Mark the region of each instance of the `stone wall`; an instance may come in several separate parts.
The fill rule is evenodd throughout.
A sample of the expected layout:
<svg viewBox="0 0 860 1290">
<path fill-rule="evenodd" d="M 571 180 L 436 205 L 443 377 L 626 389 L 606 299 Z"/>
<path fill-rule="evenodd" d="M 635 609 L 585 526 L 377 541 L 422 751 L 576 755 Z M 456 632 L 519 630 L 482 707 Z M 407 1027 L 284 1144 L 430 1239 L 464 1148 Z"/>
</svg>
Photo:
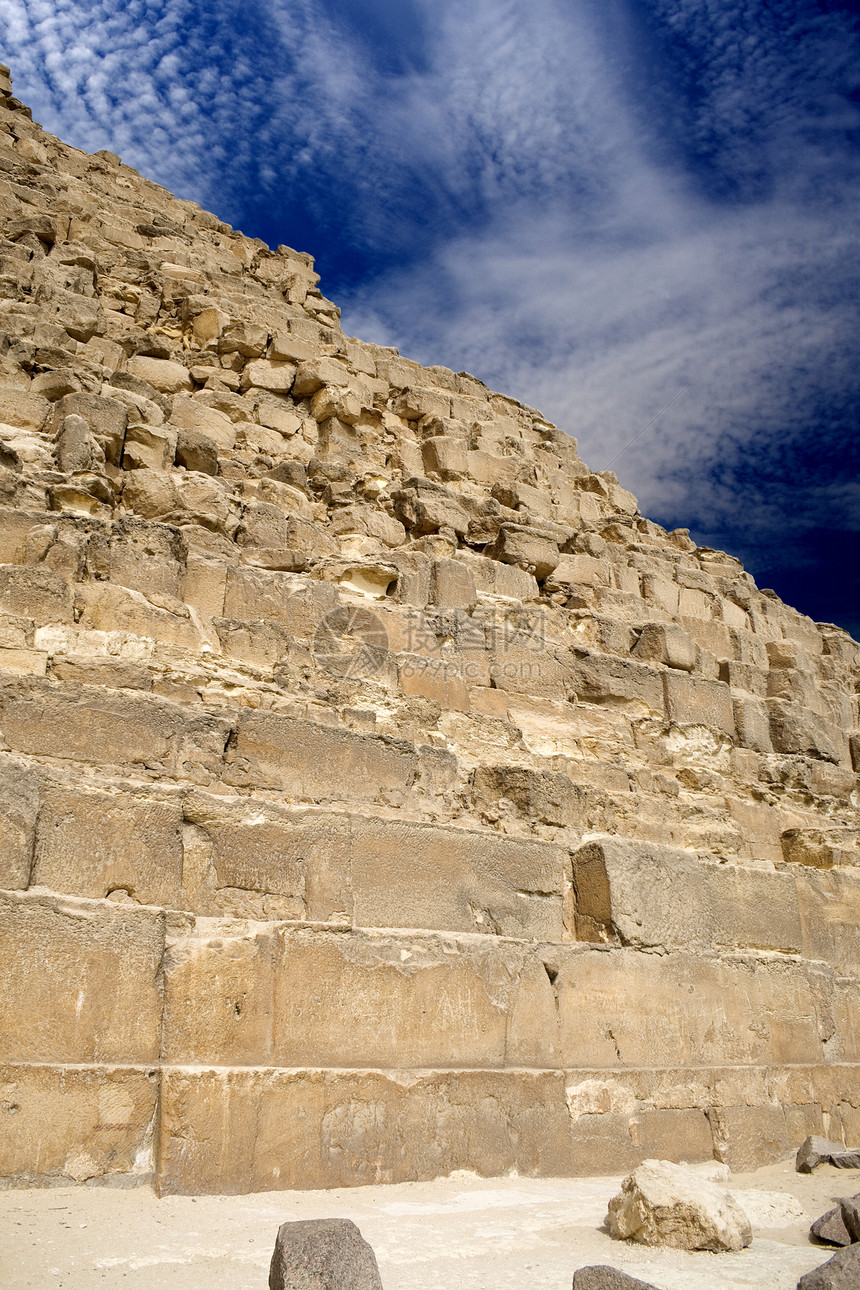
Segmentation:
<svg viewBox="0 0 860 1290">
<path fill-rule="evenodd" d="M 838 628 L 814 623 L 756 586 L 737 560 L 649 522 L 610 472 L 590 473 L 567 433 L 475 379 L 346 337 L 306 254 L 266 247 L 141 177 L 111 154 L 83 155 L 40 130 L 1 71 L 0 88 L 0 991 L 0 1175 L 16 1184 L 135 1178 L 169 1192 L 330 1186 L 434 1177 L 457 1169 L 562 1174 L 624 1171 L 646 1156 L 725 1159 L 735 1169 L 779 1158 L 810 1132 L 860 1137 L 860 795 L 860 647 Z"/>
</svg>

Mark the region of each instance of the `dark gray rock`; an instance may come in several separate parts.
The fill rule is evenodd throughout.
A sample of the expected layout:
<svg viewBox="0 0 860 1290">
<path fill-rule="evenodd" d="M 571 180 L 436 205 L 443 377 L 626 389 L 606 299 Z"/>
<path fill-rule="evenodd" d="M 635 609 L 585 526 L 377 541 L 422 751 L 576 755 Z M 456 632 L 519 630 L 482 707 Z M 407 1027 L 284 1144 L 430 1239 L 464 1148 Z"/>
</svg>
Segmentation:
<svg viewBox="0 0 860 1290">
<path fill-rule="evenodd" d="M 843 1220 L 841 1206 L 837 1206 L 829 1211 L 813 1222 L 810 1228 L 810 1236 L 818 1241 L 837 1246 L 849 1246 L 852 1242 L 852 1238 Z"/>
<path fill-rule="evenodd" d="M 657 1290 L 649 1283 L 645 1283 L 609 1266 L 601 1265 L 581 1269 L 574 1274 L 573 1281 L 573 1290 Z"/>
<path fill-rule="evenodd" d="M 860 1286 L 860 1244 L 854 1244 L 834 1255 L 829 1261 L 802 1277 L 798 1283 L 797 1290 L 858 1290 Z"/>
<path fill-rule="evenodd" d="M 279 1229 L 269 1273 L 269 1290 L 382 1290 L 376 1258 L 371 1247 L 362 1237 L 358 1228 L 352 1221 L 344 1219 L 326 1219 L 284 1223 Z"/>
<path fill-rule="evenodd" d="M 860 1148 L 848 1148 L 817 1135 L 812 1135 L 806 1139 L 797 1152 L 796 1163 L 796 1171 L 803 1173 L 810 1173 L 821 1163 L 828 1162 L 839 1168 L 860 1169 Z"/>
<path fill-rule="evenodd" d="M 840 1202 L 842 1220 L 852 1242 L 860 1242 L 860 1194 L 844 1199 Z"/>
</svg>

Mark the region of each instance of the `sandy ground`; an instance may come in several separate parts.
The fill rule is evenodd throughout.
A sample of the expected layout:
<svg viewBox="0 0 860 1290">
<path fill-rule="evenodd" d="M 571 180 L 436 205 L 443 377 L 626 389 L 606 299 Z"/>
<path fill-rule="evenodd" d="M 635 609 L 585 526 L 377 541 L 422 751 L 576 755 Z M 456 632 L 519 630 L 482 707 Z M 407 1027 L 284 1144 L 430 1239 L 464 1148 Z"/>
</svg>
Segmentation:
<svg viewBox="0 0 860 1290">
<path fill-rule="evenodd" d="M 787 1194 L 800 1201 L 806 1214 L 781 1227 L 755 1226 L 753 1246 L 737 1254 L 685 1253 L 618 1243 L 601 1230 L 609 1198 L 617 1191 L 620 1179 L 481 1179 L 469 1174 L 426 1183 L 332 1191 L 264 1193 L 239 1197 L 157 1198 L 151 1190 L 89 1187 L 0 1191 L 0 1286 L 11 1290 L 266 1290 L 268 1266 L 278 1226 L 289 1219 L 340 1216 L 352 1218 L 375 1249 L 385 1290 L 567 1290 L 576 1268 L 606 1262 L 667 1290 L 794 1290 L 800 1275 L 828 1259 L 833 1251 L 808 1244 L 808 1224 L 839 1197 L 860 1191 L 860 1174 L 823 1166 L 811 1177 L 798 1176 L 788 1162 L 733 1179 L 732 1187 Z"/>
</svg>

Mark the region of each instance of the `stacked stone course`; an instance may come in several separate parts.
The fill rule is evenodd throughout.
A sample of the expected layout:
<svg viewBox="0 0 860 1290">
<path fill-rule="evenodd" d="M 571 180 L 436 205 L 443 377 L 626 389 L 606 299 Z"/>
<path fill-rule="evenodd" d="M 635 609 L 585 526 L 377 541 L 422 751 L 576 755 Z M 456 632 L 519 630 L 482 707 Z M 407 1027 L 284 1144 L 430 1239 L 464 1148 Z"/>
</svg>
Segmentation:
<svg viewBox="0 0 860 1290">
<path fill-rule="evenodd" d="M 0 993 L 0 1176 L 14 1183 L 151 1180 L 163 1191 L 240 1191 L 428 1178 L 458 1169 L 558 1174 L 624 1172 L 646 1157 L 724 1159 L 735 1169 L 777 1159 L 811 1133 L 860 1138 L 860 789 L 860 647 L 840 628 L 814 623 L 757 586 L 736 560 L 650 522 L 610 472 L 589 472 L 569 435 L 475 379 L 345 336 L 307 255 L 248 238 L 103 152 L 89 157 L 40 130 L 0 69 Z"/>
</svg>

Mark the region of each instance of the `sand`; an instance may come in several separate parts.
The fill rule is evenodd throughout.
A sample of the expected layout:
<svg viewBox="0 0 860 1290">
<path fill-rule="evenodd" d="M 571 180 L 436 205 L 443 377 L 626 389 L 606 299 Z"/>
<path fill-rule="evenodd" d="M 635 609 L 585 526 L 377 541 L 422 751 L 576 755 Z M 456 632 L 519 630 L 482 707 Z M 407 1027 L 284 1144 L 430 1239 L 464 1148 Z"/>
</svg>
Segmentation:
<svg viewBox="0 0 860 1290">
<path fill-rule="evenodd" d="M 690 1253 L 650 1249 L 613 1240 L 602 1228 L 609 1198 L 618 1190 L 620 1178 L 554 1179 L 508 1178 L 488 1180 L 465 1174 L 432 1182 L 326 1191 L 264 1193 L 235 1197 L 156 1197 L 149 1188 L 119 1189 L 101 1186 L 0 1191 L 0 1286 L 19 1290 L 266 1290 L 269 1262 L 278 1226 L 290 1219 L 338 1216 L 353 1218 L 376 1252 L 385 1290 L 567 1290 L 575 1269 L 595 1263 L 608 1263 L 667 1290 L 794 1290 L 800 1275 L 828 1259 L 832 1251 L 808 1243 L 808 1224 L 841 1196 L 860 1191 L 860 1174 L 823 1166 L 811 1177 L 799 1176 L 788 1161 L 733 1179 L 732 1187 L 792 1196 L 803 1205 L 804 1217 L 767 1219 L 783 1226 L 755 1226 L 752 1246 L 736 1254 Z"/>
</svg>

